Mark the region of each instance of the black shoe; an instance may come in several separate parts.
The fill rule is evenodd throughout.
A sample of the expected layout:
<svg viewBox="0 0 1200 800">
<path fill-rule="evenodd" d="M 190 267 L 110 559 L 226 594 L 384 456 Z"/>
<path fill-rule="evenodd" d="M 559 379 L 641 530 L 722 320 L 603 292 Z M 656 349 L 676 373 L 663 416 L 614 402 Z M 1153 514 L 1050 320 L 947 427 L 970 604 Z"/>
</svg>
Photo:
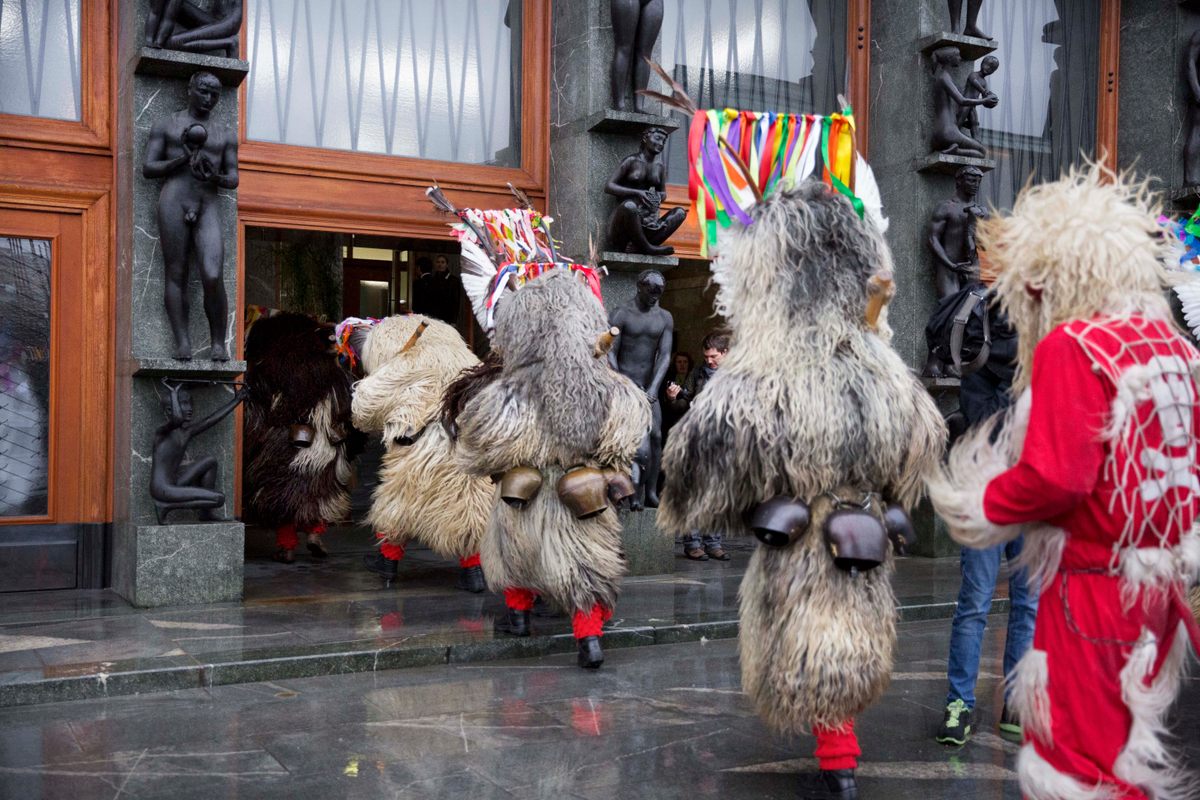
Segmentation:
<svg viewBox="0 0 1200 800">
<path fill-rule="evenodd" d="M 850 769 L 842 770 L 821 770 L 818 774 L 806 776 L 801 796 L 805 800 L 858 800 L 857 785 L 854 770 Z"/>
<path fill-rule="evenodd" d="M 398 561 L 391 560 L 384 557 L 381 552 L 377 551 L 363 556 L 363 564 L 368 570 L 380 575 L 389 581 L 396 580 L 398 573 Z"/>
<path fill-rule="evenodd" d="M 962 699 L 956 699 L 947 705 L 942 725 L 935 738 L 937 742 L 948 745 L 961 746 L 965 744 L 971 733 L 971 710 Z"/>
<path fill-rule="evenodd" d="M 597 669 L 602 665 L 604 658 L 600 643 L 600 636 L 589 636 L 578 640 L 578 663 L 580 667 L 587 669 Z"/>
<path fill-rule="evenodd" d="M 506 615 L 496 619 L 494 626 L 495 632 L 520 637 L 527 637 L 531 635 L 530 622 L 530 611 L 521 611 L 513 609 L 506 609 Z"/>
<path fill-rule="evenodd" d="M 486 584 L 483 572 L 481 566 L 473 566 L 469 567 L 461 568 L 458 578 L 458 588 L 472 593 L 480 593 L 484 592 L 486 588 Z"/>
</svg>

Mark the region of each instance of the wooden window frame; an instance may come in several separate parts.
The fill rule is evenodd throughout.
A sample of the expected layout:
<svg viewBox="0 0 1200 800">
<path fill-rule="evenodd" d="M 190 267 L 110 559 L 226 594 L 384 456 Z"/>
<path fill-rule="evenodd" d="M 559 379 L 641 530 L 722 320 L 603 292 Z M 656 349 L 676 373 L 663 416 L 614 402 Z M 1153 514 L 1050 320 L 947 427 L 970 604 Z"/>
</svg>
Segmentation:
<svg viewBox="0 0 1200 800">
<path fill-rule="evenodd" d="M 80 11 L 80 59 L 81 119 L 77 121 L 0 113 L 0 143 L 85 152 L 106 151 L 111 148 L 110 105 L 110 61 L 114 47 L 111 34 L 109 0 L 82 0 Z"/>
<path fill-rule="evenodd" d="M 111 400 L 114 363 L 111 356 L 112 324 L 109 194 L 105 191 L 24 187 L 19 191 L 0 190 L 0 217 L 19 222 L 15 225 L 3 224 L 4 235 L 51 240 L 51 303 L 50 386 L 47 513 L 43 515 L 0 518 L 0 526 L 36 524 L 105 522 L 111 518 Z"/>
<path fill-rule="evenodd" d="M 1114 172 L 1117 168 L 1119 91 L 1120 31 L 1121 0 L 1103 0 L 1101 11 L 1099 62 L 1098 66 L 1097 121 L 1095 156 L 1099 162 Z"/>
<path fill-rule="evenodd" d="M 399 220 L 387 221 L 386 208 L 379 215 L 361 214 L 353 208 L 339 208 L 336 195 L 324 210 L 308 210 L 297 218 L 294 200 L 280 196 L 275 203 L 261 192 L 255 192 L 256 173 L 351 181 L 357 184 L 384 184 L 422 190 L 435 179 L 454 194 L 480 192 L 508 196 L 508 182 L 520 187 L 533 197 L 544 198 L 549 171 L 549 123 L 551 52 L 551 0 L 525 0 L 522 34 L 524 68 L 521 91 L 521 163 L 519 167 L 501 167 L 266 142 L 246 139 L 246 113 L 240 119 L 239 170 L 251 173 L 251 196 L 246 206 L 258 224 L 333 230 L 428 236 L 431 229 L 429 218 L 406 226 Z M 244 112 L 248 87 L 244 82 L 238 95 Z M 243 21 L 242 45 L 245 49 L 246 25 Z"/>
</svg>

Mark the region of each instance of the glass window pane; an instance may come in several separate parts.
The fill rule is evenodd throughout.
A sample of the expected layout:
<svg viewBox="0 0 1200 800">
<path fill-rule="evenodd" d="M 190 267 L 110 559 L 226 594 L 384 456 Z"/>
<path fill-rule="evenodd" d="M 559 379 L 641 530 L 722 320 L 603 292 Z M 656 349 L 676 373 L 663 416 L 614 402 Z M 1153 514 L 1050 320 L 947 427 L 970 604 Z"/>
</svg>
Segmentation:
<svg viewBox="0 0 1200 800">
<path fill-rule="evenodd" d="M 1101 5 L 1093 0 L 1008 0 L 1003 3 L 985 3 L 982 8 L 979 26 L 997 39 L 998 49 L 993 53 L 1000 61 L 997 71 L 988 78 L 990 89 L 997 94 L 1000 103 L 995 109 L 979 108 L 980 137 L 999 166 L 983 178 L 981 199 L 1001 209 L 1009 209 L 1021 187 L 1032 176 L 1035 182 L 1054 179 L 1069 166 L 1095 153 Z"/>
<path fill-rule="evenodd" d="M 0 113 L 72 120 L 81 120 L 80 0 L 0 0 Z"/>
<path fill-rule="evenodd" d="M 251 139 L 307 146 L 471 163 L 520 166 L 521 0 L 247 0 L 247 50 L 251 67 L 247 93 L 247 136 Z"/>
<path fill-rule="evenodd" d="M 43 515 L 48 513 L 47 485 L 49 444 L 51 245 L 46 240 L 0 237 L 0 517 Z"/>
<path fill-rule="evenodd" d="M 843 0 L 666 0 L 661 38 L 661 63 L 703 109 L 729 107 L 744 110 L 824 114 L 836 110 L 837 94 L 844 91 L 846 71 L 847 5 Z M 687 175 L 685 127 L 670 138 L 666 155 L 671 183 L 685 183 Z"/>
</svg>

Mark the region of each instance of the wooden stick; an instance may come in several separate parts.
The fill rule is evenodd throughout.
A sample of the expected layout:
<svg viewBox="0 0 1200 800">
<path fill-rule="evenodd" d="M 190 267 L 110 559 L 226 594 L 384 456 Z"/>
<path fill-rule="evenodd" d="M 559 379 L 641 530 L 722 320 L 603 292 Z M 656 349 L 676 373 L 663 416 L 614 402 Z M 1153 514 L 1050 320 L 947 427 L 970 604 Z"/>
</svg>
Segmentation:
<svg viewBox="0 0 1200 800">
<path fill-rule="evenodd" d="M 428 321 L 422 320 L 401 349 L 400 353 L 402 354 L 414 346 L 425 330 L 428 326 Z"/>
<path fill-rule="evenodd" d="M 872 330 L 878 330 L 879 319 L 885 306 L 889 303 L 895 293 L 895 286 L 891 271 L 873 274 L 868 283 L 868 301 L 865 314 L 865 318 L 868 325 Z"/>
<path fill-rule="evenodd" d="M 612 347 L 616 337 L 620 333 L 620 329 L 616 327 L 612 327 L 600 335 L 594 347 L 593 354 L 595 358 L 601 358 L 607 355 Z"/>
</svg>

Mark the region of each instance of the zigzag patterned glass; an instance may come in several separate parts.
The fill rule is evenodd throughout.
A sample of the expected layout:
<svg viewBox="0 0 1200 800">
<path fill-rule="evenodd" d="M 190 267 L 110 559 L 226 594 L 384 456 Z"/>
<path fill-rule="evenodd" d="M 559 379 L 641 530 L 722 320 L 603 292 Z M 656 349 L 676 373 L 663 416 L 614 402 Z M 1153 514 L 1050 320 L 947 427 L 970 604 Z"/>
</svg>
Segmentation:
<svg viewBox="0 0 1200 800">
<path fill-rule="evenodd" d="M 80 0 L 0 0 L 0 113 L 69 120 L 81 120 Z"/>
<path fill-rule="evenodd" d="M 512 167 L 520 164 L 521 29 L 523 0 L 247 0 L 247 38 L 245 50 L 251 66 L 247 95 L 247 138 L 313 147 Z"/>
</svg>

